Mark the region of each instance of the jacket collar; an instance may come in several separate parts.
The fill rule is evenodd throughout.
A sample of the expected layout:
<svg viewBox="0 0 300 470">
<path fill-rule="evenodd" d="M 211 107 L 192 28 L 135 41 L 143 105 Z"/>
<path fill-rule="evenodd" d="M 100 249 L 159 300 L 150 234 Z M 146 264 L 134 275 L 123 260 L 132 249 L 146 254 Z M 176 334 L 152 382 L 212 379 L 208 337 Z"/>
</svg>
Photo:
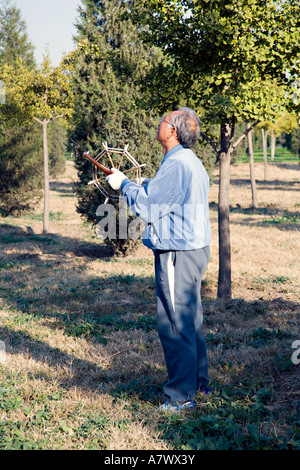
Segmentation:
<svg viewBox="0 0 300 470">
<path fill-rule="evenodd" d="M 175 153 L 185 148 L 186 147 L 184 147 L 180 144 L 177 145 L 173 147 L 172 148 L 172 149 L 167 152 L 163 159 L 162 163 L 168 158 Z"/>
</svg>

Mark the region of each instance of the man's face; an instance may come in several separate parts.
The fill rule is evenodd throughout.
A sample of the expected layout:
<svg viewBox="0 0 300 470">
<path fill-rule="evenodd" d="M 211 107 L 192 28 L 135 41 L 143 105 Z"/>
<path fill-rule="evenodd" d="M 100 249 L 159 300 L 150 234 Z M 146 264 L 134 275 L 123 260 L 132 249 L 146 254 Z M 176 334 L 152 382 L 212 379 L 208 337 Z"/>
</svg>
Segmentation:
<svg viewBox="0 0 300 470">
<path fill-rule="evenodd" d="M 166 140 L 168 135 L 169 135 L 171 127 L 167 124 L 170 122 L 170 115 L 166 115 L 168 116 L 162 118 L 158 127 L 157 134 L 156 133 L 156 138 L 162 145 Z"/>
</svg>

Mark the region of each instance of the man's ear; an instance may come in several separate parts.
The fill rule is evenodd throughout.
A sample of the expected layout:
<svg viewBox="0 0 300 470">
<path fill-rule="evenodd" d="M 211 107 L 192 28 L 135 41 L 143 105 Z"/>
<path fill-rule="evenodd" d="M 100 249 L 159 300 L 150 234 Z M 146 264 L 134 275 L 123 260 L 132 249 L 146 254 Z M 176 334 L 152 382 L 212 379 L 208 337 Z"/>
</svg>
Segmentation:
<svg viewBox="0 0 300 470">
<path fill-rule="evenodd" d="M 172 127 L 172 136 L 177 140 L 178 140 L 177 133 L 177 128 L 176 127 Z"/>
<path fill-rule="evenodd" d="M 176 127 L 170 127 L 169 130 L 170 131 L 168 137 L 168 138 L 175 137 L 177 140 L 177 131 Z"/>
</svg>

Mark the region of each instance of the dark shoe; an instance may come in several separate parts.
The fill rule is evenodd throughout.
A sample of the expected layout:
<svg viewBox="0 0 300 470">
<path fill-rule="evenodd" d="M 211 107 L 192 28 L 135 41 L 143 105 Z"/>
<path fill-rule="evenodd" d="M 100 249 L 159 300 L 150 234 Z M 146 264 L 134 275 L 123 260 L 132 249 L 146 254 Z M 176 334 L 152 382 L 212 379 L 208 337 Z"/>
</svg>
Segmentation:
<svg viewBox="0 0 300 470">
<path fill-rule="evenodd" d="M 203 394 L 208 395 L 212 393 L 212 391 L 209 386 L 205 385 L 206 386 L 200 386 L 197 390 L 197 392 L 199 392 Z"/>
</svg>

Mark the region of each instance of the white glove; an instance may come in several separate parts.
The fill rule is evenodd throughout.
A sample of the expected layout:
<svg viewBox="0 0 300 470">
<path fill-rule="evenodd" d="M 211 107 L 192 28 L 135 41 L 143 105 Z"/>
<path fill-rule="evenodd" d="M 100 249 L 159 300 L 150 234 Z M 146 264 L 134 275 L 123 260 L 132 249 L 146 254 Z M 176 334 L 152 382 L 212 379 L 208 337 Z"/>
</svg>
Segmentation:
<svg viewBox="0 0 300 470">
<path fill-rule="evenodd" d="M 141 178 L 139 181 L 139 183 L 137 179 L 134 180 L 135 183 L 140 185 L 142 186 L 146 186 L 144 185 L 148 184 L 151 179 L 152 178 Z"/>
<path fill-rule="evenodd" d="M 123 173 L 118 170 L 114 168 L 112 168 L 111 171 L 113 171 L 113 174 L 107 176 L 106 179 L 106 180 L 112 188 L 113 189 L 117 191 L 121 189 L 121 185 L 123 181 L 127 178 Z"/>
</svg>

